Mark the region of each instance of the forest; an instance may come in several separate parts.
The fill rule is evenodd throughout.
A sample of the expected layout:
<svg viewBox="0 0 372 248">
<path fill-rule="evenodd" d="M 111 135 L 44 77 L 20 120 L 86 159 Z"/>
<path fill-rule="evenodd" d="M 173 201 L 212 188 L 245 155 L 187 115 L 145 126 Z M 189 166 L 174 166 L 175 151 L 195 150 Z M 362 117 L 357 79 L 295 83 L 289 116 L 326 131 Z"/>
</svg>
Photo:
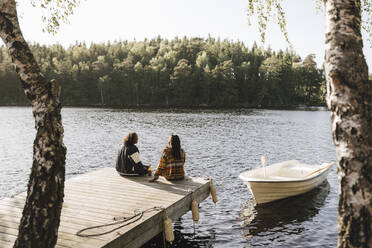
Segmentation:
<svg viewBox="0 0 372 248">
<path fill-rule="evenodd" d="M 323 70 L 318 68 L 313 53 L 303 59 L 291 50 L 272 51 L 272 49 L 259 47 L 255 42 L 251 48 L 238 41 L 222 40 L 210 37 L 206 38 L 175 38 L 171 40 L 159 37 L 142 41 L 116 41 L 112 43 L 94 44 L 77 43 L 66 48 L 58 44 L 48 46 L 37 44 L 29 45 L 43 73 L 48 79 L 56 79 L 62 83 L 62 101 L 64 106 L 99 106 L 122 107 L 291 107 L 301 105 L 324 105 L 326 92 Z M 28 105 L 19 79 L 14 69 L 6 47 L 0 45 L 0 105 Z"/>
</svg>

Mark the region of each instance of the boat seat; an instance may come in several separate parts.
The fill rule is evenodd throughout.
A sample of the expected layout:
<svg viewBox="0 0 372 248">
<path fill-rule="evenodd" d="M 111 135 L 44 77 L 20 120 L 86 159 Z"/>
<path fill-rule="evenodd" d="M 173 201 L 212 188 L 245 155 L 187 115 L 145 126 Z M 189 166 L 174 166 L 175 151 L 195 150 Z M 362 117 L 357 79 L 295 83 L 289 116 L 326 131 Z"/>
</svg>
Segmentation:
<svg viewBox="0 0 372 248">
<path fill-rule="evenodd" d="M 270 176 L 266 179 L 282 180 L 291 180 L 294 178 L 288 177 L 274 176 Z"/>
<path fill-rule="evenodd" d="M 289 169 L 294 170 L 308 172 L 310 172 L 314 170 L 313 168 L 309 168 L 301 166 L 297 166 L 295 167 L 296 166 L 292 167 Z"/>
</svg>

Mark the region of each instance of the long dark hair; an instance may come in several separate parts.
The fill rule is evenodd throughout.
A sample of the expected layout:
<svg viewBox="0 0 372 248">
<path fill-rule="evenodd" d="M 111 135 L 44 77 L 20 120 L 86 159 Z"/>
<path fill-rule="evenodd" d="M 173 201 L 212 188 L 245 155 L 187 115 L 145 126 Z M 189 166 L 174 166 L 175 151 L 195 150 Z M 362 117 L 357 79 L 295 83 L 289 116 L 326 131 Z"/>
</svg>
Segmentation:
<svg viewBox="0 0 372 248">
<path fill-rule="evenodd" d="M 172 134 L 170 139 L 170 143 L 172 150 L 172 155 L 175 157 L 173 158 L 180 159 L 181 157 L 181 149 L 180 140 L 178 135 L 174 135 Z"/>
<path fill-rule="evenodd" d="M 130 146 L 136 144 L 138 140 L 138 135 L 134 132 L 130 132 L 132 133 L 128 133 L 125 137 L 123 141 L 124 145 L 126 146 Z"/>
</svg>

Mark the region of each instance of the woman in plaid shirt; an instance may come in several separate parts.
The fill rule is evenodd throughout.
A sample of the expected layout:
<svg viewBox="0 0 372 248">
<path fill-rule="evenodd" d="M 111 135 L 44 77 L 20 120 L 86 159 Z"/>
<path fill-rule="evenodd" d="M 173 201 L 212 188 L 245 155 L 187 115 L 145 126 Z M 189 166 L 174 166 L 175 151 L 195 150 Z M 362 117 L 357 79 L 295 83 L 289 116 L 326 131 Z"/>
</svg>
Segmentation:
<svg viewBox="0 0 372 248">
<path fill-rule="evenodd" d="M 178 135 L 171 135 L 169 142 L 169 146 L 164 149 L 162 153 L 158 167 L 155 172 L 154 177 L 151 181 L 155 181 L 161 176 L 165 177 L 168 180 L 178 180 L 184 178 L 184 173 L 185 153 L 183 149 L 181 149 L 180 142 Z"/>
</svg>

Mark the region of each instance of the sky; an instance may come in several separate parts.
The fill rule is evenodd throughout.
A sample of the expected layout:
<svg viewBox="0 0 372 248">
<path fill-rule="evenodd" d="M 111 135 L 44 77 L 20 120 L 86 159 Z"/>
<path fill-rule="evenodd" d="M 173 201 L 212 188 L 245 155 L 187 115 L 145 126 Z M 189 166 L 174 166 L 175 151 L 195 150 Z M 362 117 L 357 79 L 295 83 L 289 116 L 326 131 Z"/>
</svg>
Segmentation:
<svg viewBox="0 0 372 248">
<path fill-rule="evenodd" d="M 285 49 L 289 46 L 276 23 L 270 23 L 267 28 L 265 44 L 260 43 L 260 37 L 256 23 L 256 19 L 252 19 L 253 26 L 249 26 L 247 14 L 248 0 L 103 0 L 81 0 L 80 6 L 75 9 L 74 15 L 69 18 L 70 24 L 63 24 L 57 35 L 53 35 L 42 32 L 41 11 L 26 3 L 22 3 L 19 10 L 21 29 L 27 41 L 49 44 L 58 43 L 66 47 L 75 43 L 85 41 L 88 45 L 92 42 L 99 43 L 108 41 L 112 42 L 122 40 L 135 40 L 140 41 L 146 38 L 153 38 L 159 35 L 163 38 L 173 39 L 175 37 L 208 37 L 208 35 L 218 38 L 244 42 L 250 48 L 254 41 L 265 47 L 269 46 L 274 50 Z M 283 9 L 286 13 L 287 27 L 289 38 L 295 52 L 303 59 L 309 54 L 315 54 L 318 67 L 322 65 L 324 58 L 324 43 L 325 19 L 323 11 L 315 10 L 315 0 L 285 0 L 283 4 Z M 364 53 L 368 64 L 372 64 L 372 49 L 365 38 L 364 45 Z"/>
</svg>

